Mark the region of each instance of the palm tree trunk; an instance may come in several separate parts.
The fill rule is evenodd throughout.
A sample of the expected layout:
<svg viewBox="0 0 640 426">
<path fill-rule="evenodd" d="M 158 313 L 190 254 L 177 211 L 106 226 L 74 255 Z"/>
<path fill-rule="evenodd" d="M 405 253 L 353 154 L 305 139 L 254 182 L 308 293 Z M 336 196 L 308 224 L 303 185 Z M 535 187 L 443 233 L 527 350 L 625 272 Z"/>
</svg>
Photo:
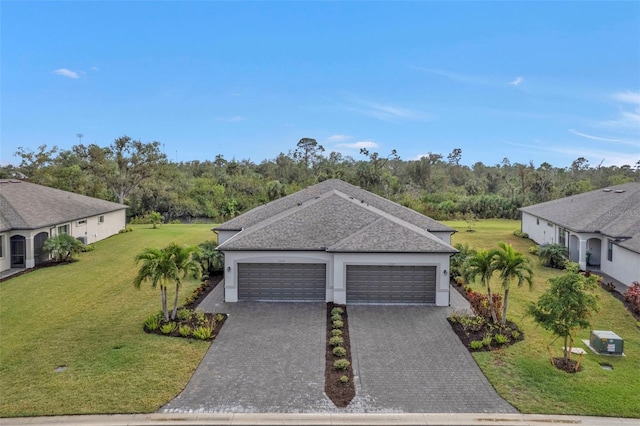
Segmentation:
<svg viewBox="0 0 640 426">
<path fill-rule="evenodd" d="M 168 312 L 167 307 L 167 302 L 166 287 L 163 285 L 161 285 L 161 289 L 162 305 L 163 313 L 166 321 L 168 322 L 169 320 Z"/>
<path fill-rule="evenodd" d="M 502 320 L 501 318 L 502 324 L 502 325 L 506 325 L 507 308 L 508 306 L 509 289 L 507 287 L 504 291 L 503 309 Z"/>
<path fill-rule="evenodd" d="M 486 284 L 488 297 L 491 314 L 492 320 L 494 324 L 498 323 L 494 305 L 490 286 L 488 282 Z"/>
<path fill-rule="evenodd" d="M 172 321 L 173 320 L 175 319 L 177 314 L 178 300 L 178 296 L 179 286 L 177 282 L 176 284 L 175 297 L 174 301 L 174 305 L 171 317 Z"/>
</svg>

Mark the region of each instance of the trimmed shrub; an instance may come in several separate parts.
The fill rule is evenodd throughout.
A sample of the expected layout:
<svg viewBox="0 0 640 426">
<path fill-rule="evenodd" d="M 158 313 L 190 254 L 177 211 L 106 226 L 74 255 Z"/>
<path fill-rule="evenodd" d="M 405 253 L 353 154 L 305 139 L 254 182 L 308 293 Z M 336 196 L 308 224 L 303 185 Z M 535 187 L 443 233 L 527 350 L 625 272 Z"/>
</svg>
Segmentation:
<svg viewBox="0 0 640 426">
<path fill-rule="evenodd" d="M 332 324 L 333 328 L 337 328 L 337 329 L 345 327 L 344 326 L 344 322 L 341 320 L 334 320 Z"/>
<path fill-rule="evenodd" d="M 331 320 L 334 321 L 340 321 L 342 320 L 342 316 L 339 314 L 334 314 L 336 315 L 332 315 Z"/>
<path fill-rule="evenodd" d="M 335 337 L 331 337 L 329 341 L 329 344 L 334 347 L 337 346 L 341 346 L 344 344 L 344 340 L 343 337 L 339 336 L 333 336 Z"/>
<path fill-rule="evenodd" d="M 336 370 L 345 370 L 350 366 L 350 362 L 346 359 L 342 358 L 335 361 L 333 365 Z"/>
<path fill-rule="evenodd" d="M 529 238 L 529 236 L 527 233 L 523 232 L 520 230 L 515 230 L 513 233 L 514 236 L 521 238 Z"/>
<path fill-rule="evenodd" d="M 489 302 L 488 296 L 489 295 L 472 291 L 467 293 L 467 298 L 471 308 L 475 315 L 483 318 L 487 322 L 492 322 L 491 312 Z M 501 321 L 502 307 L 502 296 L 498 293 L 492 293 L 492 297 L 497 320 L 499 322 Z"/>
<path fill-rule="evenodd" d="M 333 307 L 331 311 L 331 315 L 335 315 L 338 314 L 340 315 L 344 313 L 344 309 L 340 307 Z"/>
<path fill-rule="evenodd" d="M 631 304 L 634 311 L 640 313 L 640 282 L 634 281 L 625 293 L 624 297 L 627 302 Z"/>
<path fill-rule="evenodd" d="M 345 375 L 344 375 L 340 377 L 340 382 L 345 384 L 349 382 L 349 377 Z"/>
<path fill-rule="evenodd" d="M 333 337 L 334 336 L 342 336 L 343 333 L 342 330 L 338 329 L 332 329 L 331 333 Z"/>
<path fill-rule="evenodd" d="M 345 356 L 347 352 L 345 348 L 341 346 L 335 346 L 332 351 L 335 356 L 341 357 Z"/>
</svg>

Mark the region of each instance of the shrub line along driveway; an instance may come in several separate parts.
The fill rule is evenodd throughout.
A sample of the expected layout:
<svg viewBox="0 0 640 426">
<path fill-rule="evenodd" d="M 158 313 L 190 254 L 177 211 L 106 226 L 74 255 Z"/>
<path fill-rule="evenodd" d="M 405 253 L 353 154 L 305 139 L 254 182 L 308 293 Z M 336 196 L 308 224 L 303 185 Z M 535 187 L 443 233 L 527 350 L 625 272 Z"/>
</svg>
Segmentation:
<svg viewBox="0 0 640 426">
<path fill-rule="evenodd" d="M 218 285 L 200 307 L 207 312 L 227 312 L 229 318 L 183 392 L 160 410 L 165 413 L 202 412 L 223 413 L 227 412 L 300 413 L 344 412 L 363 413 L 517 413 L 515 409 L 497 395 L 471 356 L 445 321 L 451 308 L 414 306 L 352 306 L 348 307 L 356 397 L 346 409 L 337 409 L 324 393 L 325 315 L 326 305 L 310 303 L 222 303 L 222 285 Z M 452 290 L 452 305 L 462 306 L 456 291 Z"/>
</svg>

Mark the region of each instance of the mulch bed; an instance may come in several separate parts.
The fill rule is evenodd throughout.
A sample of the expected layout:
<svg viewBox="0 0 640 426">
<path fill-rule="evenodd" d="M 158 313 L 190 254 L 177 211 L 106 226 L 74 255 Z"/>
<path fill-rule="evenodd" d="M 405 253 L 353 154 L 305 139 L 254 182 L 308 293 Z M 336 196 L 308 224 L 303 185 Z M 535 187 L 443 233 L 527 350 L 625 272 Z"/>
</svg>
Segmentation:
<svg viewBox="0 0 640 426">
<path fill-rule="evenodd" d="M 564 358 L 553 358 L 553 363 L 555 367 L 559 369 L 568 373 L 574 373 L 578 372 L 582 370 L 582 366 L 579 366 L 576 370 L 576 366 L 578 365 L 576 360 L 570 359 L 565 360 Z"/>
<path fill-rule="evenodd" d="M 65 265 L 77 262 L 77 259 L 66 259 L 61 261 L 57 261 L 53 259 L 41 263 L 31 268 L 25 269 L 8 276 L 0 278 L 0 283 L 5 281 L 22 275 L 36 270 L 49 267 Z"/>
<path fill-rule="evenodd" d="M 353 370 L 351 365 L 345 370 L 336 370 L 334 366 L 334 361 L 341 358 L 345 358 L 350 362 L 352 361 L 349 334 L 347 309 L 345 305 L 340 305 L 329 302 L 327 306 L 326 358 L 325 369 L 325 391 L 327 395 L 338 408 L 345 408 L 355 396 L 355 388 L 353 380 Z M 347 352 L 344 357 L 338 357 L 333 354 L 333 347 L 328 343 L 332 336 L 331 332 L 332 328 L 331 311 L 334 307 L 340 307 L 345 311 L 342 315 L 344 324 L 342 336 L 344 340 L 343 346 Z M 347 383 L 343 383 L 339 380 L 343 376 L 347 376 L 349 379 Z"/>
<path fill-rule="evenodd" d="M 448 320 L 453 330 L 466 348 L 471 352 L 492 351 L 500 348 L 504 348 L 523 340 L 524 340 L 524 333 L 521 332 L 516 324 L 510 321 L 503 327 L 490 328 L 486 325 L 476 330 L 468 329 L 465 330 L 461 324 L 452 322 L 448 317 Z M 483 346 L 477 349 L 471 349 L 471 341 L 482 341 L 487 334 L 495 335 L 496 334 L 501 334 L 508 337 L 509 341 L 500 345 L 498 344 L 492 339 L 490 346 Z M 518 337 L 516 338 L 512 337 L 513 331 L 517 331 Z"/>
<path fill-rule="evenodd" d="M 602 283 L 602 287 L 610 293 L 612 297 L 613 297 L 620 301 L 636 320 L 636 321 L 640 321 L 640 312 L 635 311 L 633 304 L 625 300 L 624 296 L 616 290 L 611 290 L 607 289 L 606 284 Z"/>
<path fill-rule="evenodd" d="M 175 337 L 190 338 L 195 338 L 191 336 L 182 336 L 179 332 L 179 326 L 183 325 L 187 325 L 194 329 L 202 325 L 208 326 L 213 324 L 212 338 L 207 340 L 214 340 L 219 333 L 227 318 L 227 314 L 215 313 L 201 313 L 204 315 L 205 323 L 199 322 L 195 314 L 189 319 L 181 321 L 177 319 L 173 321 L 177 323 L 176 330 L 169 334 L 164 334 L 159 328 L 155 330 L 149 330 L 145 327 L 142 327 L 146 333 Z M 195 289 L 193 293 L 187 298 L 187 303 L 178 309 L 187 309 L 195 311 L 198 306 L 223 279 L 223 274 L 219 273 L 211 276 L 207 281 L 203 281 L 201 285 Z"/>
</svg>

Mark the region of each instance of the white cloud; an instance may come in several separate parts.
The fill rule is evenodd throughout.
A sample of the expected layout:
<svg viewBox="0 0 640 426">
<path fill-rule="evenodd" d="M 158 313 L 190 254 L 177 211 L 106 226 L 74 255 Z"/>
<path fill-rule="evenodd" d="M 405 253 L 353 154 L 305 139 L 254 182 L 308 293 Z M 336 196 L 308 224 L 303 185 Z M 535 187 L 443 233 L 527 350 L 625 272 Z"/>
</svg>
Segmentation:
<svg viewBox="0 0 640 426">
<path fill-rule="evenodd" d="M 79 74 L 78 73 L 65 68 L 61 68 L 53 71 L 54 74 L 63 76 L 74 79 L 78 79 L 79 78 Z"/>
<path fill-rule="evenodd" d="M 95 72 L 99 71 L 99 68 L 95 66 L 92 66 L 90 69 Z"/>
<path fill-rule="evenodd" d="M 620 102 L 636 104 L 640 105 L 640 92 L 626 91 L 628 92 L 623 92 L 614 94 L 612 97 L 616 100 Z"/>
<path fill-rule="evenodd" d="M 217 117 L 216 119 L 217 121 L 228 122 L 237 122 L 242 121 L 246 118 L 239 116 L 234 116 L 232 117 Z"/>
<path fill-rule="evenodd" d="M 332 142 L 343 142 L 352 139 L 352 136 L 345 135 L 339 134 L 335 134 L 337 135 L 332 135 L 326 139 L 329 141 Z"/>
<path fill-rule="evenodd" d="M 622 139 L 597 136 L 579 132 L 573 129 L 570 129 L 569 132 L 574 134 L 588 139 L 602 141 L 607 142 L 611 142 L 625 144 L 636 146 L 640 146 L 640 141 L 633 141 Z"/>
<path fill-rule="evenodd" d="M 475 76 L 463 74 L 441 69 L 431 68 L 427 68 L 410 65 L 408 67 L 418 70 L 428 72 L 428 73 L 444 77 L 454 81 L 465 82 L 463 83 L 481 84 L 485 85 L 491 83 L 483 78 Z"/>
<path fill-rule="evenodd" d="M 524 80 L 522 77 L 517 77 L 517 78 L 509 83 L 509 84 L 514 86 L 518 86 L 525 81 Z"/>
<path fill-rule="evenodd" d="M 359 142 L 349 143 L 345 143 L 339 144 L 336 146 L 341 147 L 354 149 L 369 148 L 376 148 L 380 146 L 376 143 L 372 141 L 357 141 Z"/>
</svg>

